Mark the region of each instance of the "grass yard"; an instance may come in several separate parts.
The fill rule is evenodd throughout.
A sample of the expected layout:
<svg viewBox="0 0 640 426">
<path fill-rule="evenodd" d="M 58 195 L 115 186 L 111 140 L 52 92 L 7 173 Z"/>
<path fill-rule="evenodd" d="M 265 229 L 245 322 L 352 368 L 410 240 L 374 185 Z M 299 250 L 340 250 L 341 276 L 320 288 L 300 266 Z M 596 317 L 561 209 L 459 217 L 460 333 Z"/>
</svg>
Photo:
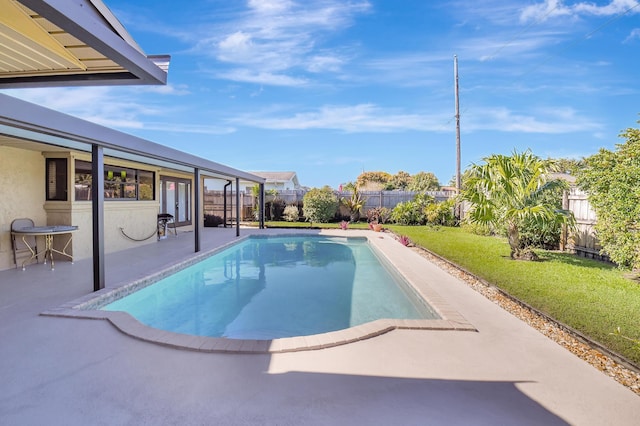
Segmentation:
<svg viewBox="0 0 640 426">
<path fill-rule="evenodd" d="M 509 258 L 510 251 L 506 239 L 474 235 L 459 228 L 439 228 L 391 225 L 387 227 L 399 235 L 407 235 L 416 244 L 438 254 L 502 289 L 517 298 L 575 329 L 626 357 L 638 365 L 640 364 L 640 351 L 633 343 L 612 334 L 619 326 L 625 335 L 638 339 L 640 335 L 640 284 L 624 277 L 624 272 L 608 264 L 579 257 L 566 253 L 539 251 L 541 262 L 514 261 Z"/>
</svg>

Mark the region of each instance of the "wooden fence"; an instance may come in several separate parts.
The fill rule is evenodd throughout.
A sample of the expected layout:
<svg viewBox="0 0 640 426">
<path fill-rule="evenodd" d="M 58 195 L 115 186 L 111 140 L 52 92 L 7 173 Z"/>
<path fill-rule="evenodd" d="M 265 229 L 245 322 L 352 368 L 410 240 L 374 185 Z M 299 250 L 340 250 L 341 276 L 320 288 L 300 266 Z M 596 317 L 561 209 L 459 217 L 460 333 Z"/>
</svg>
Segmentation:
<svg viewBox="0 0 640 426">
<path fill-rule="evenodd" d="M 594 227 L 596 220 L 596 216 L 589 203 L 587 195 L 576 187 L 572 187 L 568 193 L 565 202 L 565 207 L 572 211 L 575 217 L 577 225 L 576 231 L 570 235 L 569 247 L 579 254 L 588 257 L 608 260 L 608 256 L 600 254 L 601 247 L 595 234 Z M 384 207 L 392 210 L 398 203 L 412 200 L 419 192 L 401 191 L 360 191 L 361 195 L 366 201 L 362 211 L 362 216 L 366 216 L 367 211 L 374 208 Z M 224 192 L 217 190 L 206 190 L 204 194 L 204 213 L 224 217 Z M 255 204 L 255 198 L 251 193 L 241 192 L 240 197 L 240 221 L 254 221 L 253 208 Z M 283 190 L 277 192 L 277 198 L 283 200 L 285 205 L 297 205 L 302 213 L 303 200 L 306 190 Z M 228 191 L 227 196 L 227 223 L 233 223 L 236 219 L 236 199 L 234 191 Z M 426 193 L 434 198 L 438 202 L 445 201 L 455 196 L 453 191 L 431 191 Z M 353 193 L 347 192 L 333 191 L 338 198 L 350 198 Z M 463 203 L 461 213 L 463 217 L 468 207 L 468 203 Z M 265 197 L 266 206 L 273 200 L 274 196 L 270 195 Z M 341 214 L 348 215 L 347 211 L 342 207 Z M 267 210 L 267 218 L 271 219 Z"/>
<path fill-rule="evenodd" d="M 595 212 L 592 209 L 588 200 L 588 195 L 583 191 L 576 187 L 571 187 L 568 196 L 568 209 L 573 212 L 576 222 L 576 230 L 571 236 L 571 240 L 570 244 L 576 253 L 587 257 L 605 260 L 609 260 L 607 256 L 600 254 L 601 247 L 596 236 L 594 227 L 597 221 Z"/>
<path fill-rule="evenodd" d="M 225 202 L 224 191 L 216 190 L 204 190 L 203 210 L 205 215 L 213 215 L 225 218 L 224 210 Z M 252 220 L 252 212 L 254 199 L 253 195 L 240 192 L 240 209 L 241 221 L 245 221 Z M 236 196 L 235 191 L 228 191 L 226 195 L 226 215 L 228 224 L 236 221 Z"/>
<path fill-rule="evenodd" d="M 365 217 L 368 210 L 375 208 L 382 207 L 393 209 L 398 203 L 412 200 L 419 192 L 401 191 L 360 191 L 361 195 L 366 201 L 361 214 Z M 204 214 L 214 215 L 224 217 L 224 192 L 219 190 L 205 190 L 204 195 Z M 302 212 L 303 200 L 306 190 L 282 190 L 277 192 L 276 198 L 283 200 L 285 205 L 297 205 Z M 240 192 L 241 221 L 248 221 L 253 220 L 253 208 L 256 204 L 255 198 L 251 193 Z M 236 212 L 235 203 L 236 205 L 235 191 L 227 191 L 227 217 L 229 222 L 235 221 Z M 428 191 L 427 194 L 435 198 L 437 202 L 444 201 L 454 196 L 454 192 L 448 191 Z M 352 192 L 333 191 L 338 198 L 351 198 Z M 275 197 L 271 195 L 265 197 L 265 204 L 270 203 Z"/>
</svg>

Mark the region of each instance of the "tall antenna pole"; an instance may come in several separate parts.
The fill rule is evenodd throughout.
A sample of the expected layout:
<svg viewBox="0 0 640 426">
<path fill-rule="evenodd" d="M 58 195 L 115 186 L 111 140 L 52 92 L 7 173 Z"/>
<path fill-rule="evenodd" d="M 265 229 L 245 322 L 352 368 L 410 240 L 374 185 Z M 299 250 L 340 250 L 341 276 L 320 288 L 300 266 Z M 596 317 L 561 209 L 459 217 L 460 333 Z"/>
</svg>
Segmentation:
<svg viewBox="0 0 640 426">
<path fill-rule="evenodd" d="M 456 188 L 458 195 L 461 190 L 461 161 L 460 138 L 460 124 L 459 101 L 458 76 L 458 66 L 457 55 L 454 55 L 454 69 L 455 91 L 455 108 L 456 130 Z"/>
</svg>

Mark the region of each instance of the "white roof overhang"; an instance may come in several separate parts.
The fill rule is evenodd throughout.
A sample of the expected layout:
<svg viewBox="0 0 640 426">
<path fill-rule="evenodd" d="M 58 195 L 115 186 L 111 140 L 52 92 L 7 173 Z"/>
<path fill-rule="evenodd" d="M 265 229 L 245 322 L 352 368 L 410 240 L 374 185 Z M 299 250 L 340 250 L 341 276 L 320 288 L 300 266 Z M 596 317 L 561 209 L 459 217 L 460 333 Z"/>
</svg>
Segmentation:
<svg viewBox="0 0 640 426">
<path fill-rule="evenodd" d="M 0 93 L 0 145 L 25 148 L 34 143 L 91 153 L 92 145 L 103 146 L 105 156 L 130 160 L 146 164 L 156 165 L 164 168 L 192 172 L 197 168 L 202 176 L 223 179 L 237 178 L 263 184 L 264 178 L 218 163 L 131 135 L 33 104 Z"/>
<path fill-rule="evenodd" d="M 100 85 L 137 85 L 166 84 L 170 55 L 146 56 L 120 23 L 101 0 L 0 0 L 0 88 Z"/>
</svg>

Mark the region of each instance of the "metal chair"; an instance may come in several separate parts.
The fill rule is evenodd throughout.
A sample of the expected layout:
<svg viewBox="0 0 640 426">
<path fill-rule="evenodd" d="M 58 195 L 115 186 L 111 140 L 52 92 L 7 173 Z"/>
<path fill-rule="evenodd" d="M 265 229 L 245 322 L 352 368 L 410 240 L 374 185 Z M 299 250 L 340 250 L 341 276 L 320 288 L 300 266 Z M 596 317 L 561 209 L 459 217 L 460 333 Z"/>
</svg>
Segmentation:
<svg viewBox="0 0 640 426">
<path fill-rule="evenodd" d="M 32 256 L 33 252 L 38 253 L 37 246 L 37 241 L 35 236 L 26 236 L 22 237 L 12 234 L 11 237 L 14 261 L 17 269 L 18 267 L 18 257 L 28 253 L 28 257 Z M 29 218 L 19 218 L 11 221 L 11 231 L 15 231 L 21 229 L 35 226 L 34 221 Z M 38 263 L 38 259 L 36 256 L 36 260 Z"/>
</svg>

